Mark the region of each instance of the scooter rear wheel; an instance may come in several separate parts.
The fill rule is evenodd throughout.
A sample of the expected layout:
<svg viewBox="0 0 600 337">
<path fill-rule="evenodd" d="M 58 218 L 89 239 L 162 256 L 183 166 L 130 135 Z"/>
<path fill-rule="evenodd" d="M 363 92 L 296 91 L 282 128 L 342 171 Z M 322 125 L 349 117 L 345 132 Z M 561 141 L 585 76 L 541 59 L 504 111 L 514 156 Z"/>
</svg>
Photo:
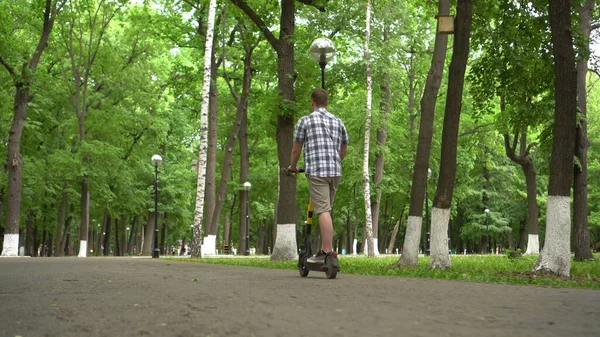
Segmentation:
<svg viewBox="0 0 600 337">
<path fill-rule="evenodd" d="M 337 275 L 339 263 L 338 259 L 332 255 L 328 255 L 325 262 L 326 264 L 326 268 L 325 272 L 328 279 L 335 279 Z"/>
</svg>

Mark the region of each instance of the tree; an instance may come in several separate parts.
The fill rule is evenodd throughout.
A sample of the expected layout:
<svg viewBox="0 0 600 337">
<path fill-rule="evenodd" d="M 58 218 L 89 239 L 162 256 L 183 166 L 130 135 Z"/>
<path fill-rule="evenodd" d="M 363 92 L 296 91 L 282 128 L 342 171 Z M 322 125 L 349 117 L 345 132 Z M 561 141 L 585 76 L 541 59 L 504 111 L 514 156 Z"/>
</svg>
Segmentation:
<svg viewBox="0 0 600 337">
<path fill-rule="evenodd" d="M 201 112 L 200 123 L 200 144 L 198 166 L 198 176 L 197 183 L 196 202 L 193 229 L 191 252 L 192 257 L 201 257 L 202 220 L 203 220 L 207 159 L 208 116 L 210 87 L 211 80 L 212 49 L 216 7 L 216 0 L 210 0 L 204 58 L 204 69 Z"/>
<path fill-rule="evenodd" d="M 2 256 L 17 256 L 19 244 L 19 225 L 21 213 L 22 176 L 23 162 L 20 147 L 21 137 L 27 115 L 27 108 L 31 98 L 30 90 L 35 78 L 35 74 L 42 55 L 48 44 L 49 38 L 53 28 L 55 20 L 63 4 L 62 1 L 46 0 L 43 13 L 43 21 L 42 28 L 38 42 L 33 52 L 25 52 L 26 58 L 18 61 L 21 65 L 20 71 L 11 65 L 11 60 L 0 54 L 0 62 L 8 72 L 16 89 L 14 100 L 13 122 L 9 132 L 8 143 L 8 156 L 7 160 L 8 172 L 8 183 L 7 224 L 5 229 Z"/>
<path fill-rule="evenodd" d="M 297 216 L 296 207 L 296 176 L 287 174 L 284 168 L 289 165 L 292 146 L 295 96 L 294 83 L 297 76 L 294 69 L 294 43 L 295 15 L 296 11 L 295 4 L 296 0 L 281 0 L 281 8 L 279 38 L 276 38 L 263 19 L 244 0 L 230 0 L 253 21 L 277 54 L 279 102 L 277 121 L 277 151 L 280 170 L 279 175 L 279 188 L 276 214 L 277 218 L 277 236 L 271 260 L 289 260 L 297 258 L 296 227 Z M 318 6 L 314 0 L 297 0 L 308 5 Z M 322 12 L 325 8 L 318 7 Z"/>
<path fill-rule="evenodd" d="M 366 66 L 366 75 L 367 89 L 364 145 L 363 168 L 363 192 L 365 211 L 365 228 L 366 236 L 364 240 L 366 247 L 365 252 L 371 257 L 375 256 L 375 250 L 373 236 L 373 226 L 371 212 L 370 180 L 369 159 L 370 136 L 371 118 L 372 94 L 372 85 L 371 66 L 369 45 L 370 35 L 371 7 L 371 1 L 367 0 L 366 13 L 365 46 L 364 55 Z"/>
<path fill-rule="evenodd" d="M 429 165 L 429 161 L 433 131 L 435 109 L 437 98 L 443 75 L 443 69 L 446 55 L 448 36 L 444 34 L 436 34 L 431 67 L 427 77 L 425 88 L 421 102 L 421 118 L 419 126 L 419 135 L 416 154 L 411 189 L 408 222 L 401 256 L 398 262 L 399 265 L 404 265 L 413 266 L 417 264 L 420 238 L 421 237 L 423 214 L 423 203 L 427 184 Z M 438 10 L 439 15 L 448 15 L 450 6 L 449 0 L 440 0 Z"/>
<path fill-rule="evenodd" d="M 520 165 L 525 176 L 527 191 L 528 214 L 527 218 L 528 230 L 529 234 L 526 254 L 539 254 L 538 221 L 537 190 L 536 173 L 533 161 L 530 155 L 530 150 L 537 144 L 533 143 L 527 144 L 527 131 L 522 131 L 520 135 L 516 131 L 511 145 L 509 134 L 504 134 L 504 139 L 506 155 L 514 162 Z M 516 154 L 516 148 L 519 143 L 519 155 Z"/>
<path fill-rule="evenodd" d="M 575 145 L 577 96 L 577 75 L 573 45 L 570 3 L 568 0 L 550 0 L 549 6 L 550 26 L 552 37 L 552 52 L 554 56 L 555 84 L 555 114 L 553 130 L 552 152 L 550 162 L 550 173 L 546 219 L 546 227 L 545 244 L 533 270 L 539 272 L 547 272 L 566 276 L 570 276 L 570 236 L 571 226 L 570 193 L 573 174 L 573 162 Z"/>
<path fill-rule="evenodd" d="M 577 159 L 577 164 L 574 169 L 573 190 L 573 220 L 575 236 L 574 244 L 575 260 L 578 261 L 590 260 L 593 258 L 590 245 L 590 238 L 588 216 L 588 181 L 587 177 L 588 155 L 588 149 L 589 145 L 587 133 L 587 106 L 586 102 L 587 98 L 587 77 L 589 56 L 590 50 L 589 45 L 589 41 L 591 30 L 591 21 L 592 13 L 596 0 L 588 0 L 578 7 L 581 34 L 583 39 L 582 54 L 581 58 L 577 64 L 577 103 L 580 114 L 578 120 L 576 132 L 575 155 Z"/>
<path fill-rule="evenodd" d="M 452 59 L 449 70 L 449 82 L 442 135 L 441 163 L 437 189 L 432 209 L 431 232 L 431 267 L 444 269 L 451 266 L 448 250 L 448 223 L 450 219 L 450 211 L 456 174 L 457 148 L 464 79 L 469 51 L 470 33 L 472 14 L 472 7 L 471 0 L 459 0 L 457 6 L 457 15 L 455 21 L 455 33 Z"/>
</svg>

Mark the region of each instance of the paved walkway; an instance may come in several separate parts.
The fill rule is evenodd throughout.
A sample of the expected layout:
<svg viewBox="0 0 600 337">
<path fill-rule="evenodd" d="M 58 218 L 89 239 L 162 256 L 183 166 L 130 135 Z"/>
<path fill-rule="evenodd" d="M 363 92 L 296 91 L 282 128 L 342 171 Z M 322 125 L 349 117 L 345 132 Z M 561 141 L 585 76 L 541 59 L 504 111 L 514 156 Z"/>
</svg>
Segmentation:
<svg viewBox="0 0 600 337">
<path fill-rule="evenodd" d="M 186 336 L 411 336 L 520 336 L 600 336 L 600 291 L 594 290 L 487 284 L 392 277 L 375 277 L 338 274 L 336 280 L 326 280 L 324 273 L 311 272 L 308 278 L 301 278 L 296 271 L 210 265 L 182 262 L 171 259 L 91 258 L 0 258 L 0 336 L 14 337 L 19 336 Z"/>
</svg>

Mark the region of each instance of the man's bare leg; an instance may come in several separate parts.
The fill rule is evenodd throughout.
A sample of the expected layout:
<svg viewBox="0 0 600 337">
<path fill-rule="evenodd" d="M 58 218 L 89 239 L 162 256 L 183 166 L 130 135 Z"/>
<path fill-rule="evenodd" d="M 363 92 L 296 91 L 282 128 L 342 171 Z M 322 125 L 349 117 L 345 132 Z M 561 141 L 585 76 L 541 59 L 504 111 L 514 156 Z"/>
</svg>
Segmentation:
<svg viewBox="0 0 600 337">
<path fill-rule="evenodd" d="M 325 252 L 329 252 L 333 251 L 333 225 L 331 216 L 331 212 L 324 212 L 319 214 L 319 224 L 321 235 L 322 242 L 321 249 Z"/>
</svg>

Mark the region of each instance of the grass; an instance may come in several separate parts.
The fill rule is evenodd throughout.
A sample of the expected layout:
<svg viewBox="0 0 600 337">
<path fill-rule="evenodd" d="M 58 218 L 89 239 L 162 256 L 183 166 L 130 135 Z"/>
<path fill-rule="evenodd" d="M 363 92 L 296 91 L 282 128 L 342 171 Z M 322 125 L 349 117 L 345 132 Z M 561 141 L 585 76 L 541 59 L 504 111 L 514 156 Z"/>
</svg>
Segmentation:
<svg viewBox="0 0 600 337">
<path fill-rule="evenodd" d="M 340 256 L 341 274 L 410 277 L 454 280 L 474 282 L 502 283 L 507 284 L 523 284 L 562 287 L 600 289 L 600 254 L 594 254 L 595 260 L 586 262 L 571 262 L 571 277 L 530 273 L 531 269 L 535 263 L 537 256 L 525 256 L 515 259 L 510 259 L 503 255 L 451 255 L 452 267 L 445 270 L 433 270 L 429 268 L 429 257 L 420 257 L 417 267 L 403 267 L 393 266 L 398 260 L 398 256 L 381 256 L 377 258 L 371 258 L 360 256 Z M 217 264 L 293 270 L 297 270 L 297 261 L 270 261 L 268 256 L 263 257 L 241 258 L 218 258 L 186 259 L 181 261 L 210 264 Z"/>
</svg>

